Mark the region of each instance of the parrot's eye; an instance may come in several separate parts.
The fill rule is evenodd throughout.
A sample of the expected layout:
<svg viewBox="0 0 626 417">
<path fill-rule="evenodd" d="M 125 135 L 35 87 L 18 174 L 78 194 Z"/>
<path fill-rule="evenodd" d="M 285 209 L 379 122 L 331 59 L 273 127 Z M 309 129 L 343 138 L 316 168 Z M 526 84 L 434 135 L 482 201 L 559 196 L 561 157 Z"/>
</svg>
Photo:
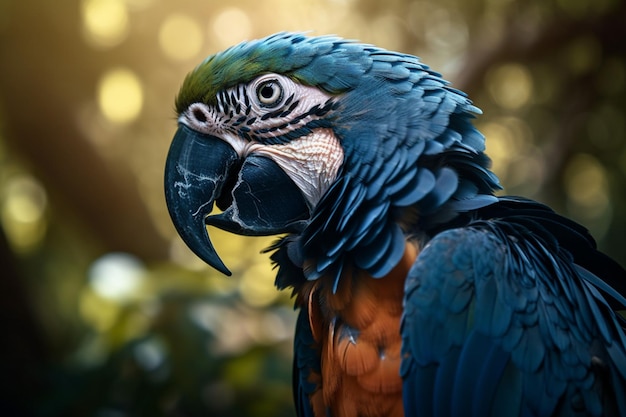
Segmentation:
<svg viewBox="0 0 626 417">
<path fill-rule="evenodd" d="M 283 97 L 283 89 L 278 80 L 274 79 L 270 79 L 259 84 L 256 89 L 256 95 L 259 103 L 264 107 L 275 107 L 282 101 Z"/>
</svg>

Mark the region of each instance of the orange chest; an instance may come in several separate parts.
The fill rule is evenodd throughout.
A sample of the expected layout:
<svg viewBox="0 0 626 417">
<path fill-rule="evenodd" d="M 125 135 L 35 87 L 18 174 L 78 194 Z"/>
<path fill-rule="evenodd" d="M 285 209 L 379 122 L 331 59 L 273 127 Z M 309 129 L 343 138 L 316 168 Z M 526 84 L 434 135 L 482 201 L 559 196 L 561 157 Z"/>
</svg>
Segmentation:
<svg viewBox="0 0 626 417">
<path fill-rule="evenodd" d="M 402 382 L 399 372 L 401 357 L 401 345 L 400 326 L 405 278 L 417 255 L 417 251 L 412 244 L 407 244 L 403 259 L 386 277 L 376 279 L 361 271 L 349 271 L 341 277 L 340 284 L 335 293 L 325 287 L 323 281 L 313 283 L 303 294 L 306 298 L 312 332 L 321 354 L 321 375 L 313 375 L 319 387 L 310 398 L 316 416 L 325 416 L 328 409 L 333 417 L 403 416 L 402 397 Z"/>
</svg>

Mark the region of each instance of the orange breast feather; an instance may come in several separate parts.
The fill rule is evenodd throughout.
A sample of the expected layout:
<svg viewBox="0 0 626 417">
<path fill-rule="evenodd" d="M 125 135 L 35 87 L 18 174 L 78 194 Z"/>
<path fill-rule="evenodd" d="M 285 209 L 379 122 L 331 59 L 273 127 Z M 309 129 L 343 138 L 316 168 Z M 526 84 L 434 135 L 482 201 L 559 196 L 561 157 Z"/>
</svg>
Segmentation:
<svg viewBox="0 0 626 417">
<path fill-rule="evenodd" d="M 321 279 L 311 283 L 301 294 L 308 304 L 302 308 L 308 308 L 311 328 L 321 353 L 321 375 L 311 375 L 311 381 L 317 383 L 319 388 L 311 395 L 311 404 L 316 416 L 325 416 L 327 408 L 333 417 L 364 417 L 403 416 L 402 395 L 402 381 L 399 374 L 401 355 L 400 319 L 402 312 L 402 301 L 406 276 L 417 255 L 417 250 L 412 244 L 407 243 L 404 255 L 400 263 L 384 278 L 374 279 L 363 271 L 346 271 L 342 277 L 336 293 L 332 293 L 329 283 Z"/>
</svg>

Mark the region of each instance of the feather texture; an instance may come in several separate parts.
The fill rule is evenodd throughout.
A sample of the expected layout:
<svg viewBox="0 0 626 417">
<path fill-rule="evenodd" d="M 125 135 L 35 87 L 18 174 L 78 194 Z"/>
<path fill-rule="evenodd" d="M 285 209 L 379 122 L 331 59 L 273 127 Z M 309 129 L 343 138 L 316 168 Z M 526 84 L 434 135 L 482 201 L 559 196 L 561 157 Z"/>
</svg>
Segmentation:
<svg viewBox="0 0 626 417">
<path fill-rule="evenodd" d="M 471 409 L 484 415 L 501 415 L 506 405 L 506 415 L 524 415 L 526 410 L 533 415 L 620 415 L 626 411 L 610 390 L 603 388 L 608 381 L 623 390 L 626 381 L 623 377 L 624 333 L 615 314 L 589 279 L 578 273 L 568 253 L 560 250 L 547 232 L 543 232 L 545 239 L 518 221 L 504 219 L 476 221 L 461 229 L 454 229 L 438 234 L 421 253 L 408 278 L 403 325 L 403 355 L 411 364 L 411 372 L 405 371 L 405 403 L 413 378 L 434 385 L 434 393 L 425 397 L 415 396 L 416 403 L 433 402 L 433 410 L 440 404 L 455 404 L 455 412 L 444 408 L 439 415 L 458 415 L 463 410 Z M 464 300 L 460 309 L 456 297 L 450 297 L 449 287 L 465 286 L 471 301 Z M 603 363 L 603 370 L 597 369 L 597 362 Z M 432 378 L 427 382 L 422 372 Z M 485 404 L 491 404 L 493 408 L 485 409 Z M 432 366 L 439 370 L 433 375 Z"/>
<path fill-rule="evenodd" d="M 318 199 L 307 200 L 303 213 L 267 251 L 277 267 L 276 286 L 293 288 L 299 310 L 294 343 L 294 397 L 298 416 L 611 416 L 626 415 L 626 319 L 615 311 L 626 309 L 626 271 L 598 250 L 587 230 L 541 204 L 518 197 L 495 197 L 499 184 L 485 152 L 485 138 L 471 123 L 479 111 L 464 93 L 453 88 L 416 57 L 332 36 L 310 37 L 296 33 L 280 33 L 258 40 L 246 42 L 209 57 L 187 76 L 176 100 L 177 112 L 206 119 L 229 120 L 227 142 L 241 148 L 238 157 L 248 158 L 256 146 L 286 146 L 323 128 L 327 134 L 310 137 L 332 139 L 342 150 L 329 156 L 342 163 Z M 249 116 L 248 86 L 267 74 L 304 93 L 287 97 L 281 105 Z M 255 122 L 280 118 L 276 124 L 254 128 Z M 217 204 L 239 197 L 230 189 Z M 249 193 L 267 199 L 274 190 L 267 188 L 264 193 Z M 253 219 L 257 204 L 246 212 Z"/>
</svg>

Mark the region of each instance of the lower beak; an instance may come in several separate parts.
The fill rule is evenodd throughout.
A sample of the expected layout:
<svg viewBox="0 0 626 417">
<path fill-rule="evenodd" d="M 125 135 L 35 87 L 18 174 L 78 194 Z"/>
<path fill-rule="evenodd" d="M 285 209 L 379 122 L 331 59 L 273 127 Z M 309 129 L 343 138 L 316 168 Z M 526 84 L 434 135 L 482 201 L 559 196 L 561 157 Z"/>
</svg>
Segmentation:
<svg viewBox="0 0 626 417">
<path fill-rule="evenodd" d="M 310 216 L 310 210 L 305 198 L 298 187 L 284 171 L 272 159 L 251 153 L 242 160 L 228 143 L 217 137 L 197 132 L 182 124 L 174 136 L 167 159 L 165 171 L 165 192 L 166 202 L 173 222 L 182 239 L 194 253 L 210 265 L 225 274 L 231 274 L 217 254 L 209 238 L 205 225 L 211 225 L 235 233 L 245 235 L 269 235 L 302 231 Z M 219 214 L 209 216 L 216 201 L 224 211 Z"/>
</svg>

